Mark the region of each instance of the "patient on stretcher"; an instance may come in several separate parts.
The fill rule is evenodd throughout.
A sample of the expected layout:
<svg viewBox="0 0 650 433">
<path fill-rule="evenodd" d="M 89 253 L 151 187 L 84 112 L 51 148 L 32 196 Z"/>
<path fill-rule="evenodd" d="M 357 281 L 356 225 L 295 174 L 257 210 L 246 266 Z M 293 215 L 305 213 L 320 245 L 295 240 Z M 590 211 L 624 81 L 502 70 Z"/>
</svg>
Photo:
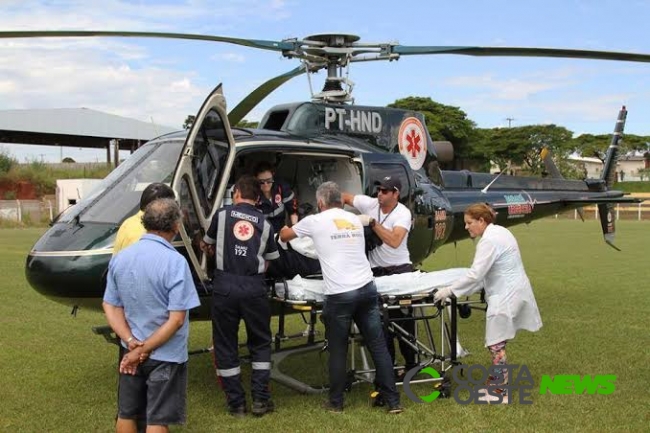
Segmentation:
<svg viewBox="0 0 650 433">
<path fill-rule="evenodd" d="M 436 289 L 450 285 L 454 281 L 463 276 L 467 272 L 467 268 L 454 268 L 445 270 L 430 272 L 415 271 L 410 273 L 398 274 L 374 278 L 378 293 L 382 295 L 413 295 L 429 293 Z M 285 282 L 276 282 L 275 287 L 276 294 L 280 297 L 297 301 L 312 301 L 321 302 L 324 298 L 324 283 L 322 279 L 304 278 L 299 274 Z M 288 294 L 284 290 L 288 288 Z"/>
<path fill-rule="evenodd" d="M 285 284 L 280 280 L 285 280 L 289 291 L 286 297 L 291 300 L 301 301 L 306 300 L 323 301 L 324 283 L 320 276 L 321 271 L 312 240 L 308 238 L 298 238 L 286 243 L 277 240 L 280 259 L 271 261 L 266 276 L 280 281 L 276 283 L 276 295 L 285 298 Z M 429 293 L 435 289 L 447 286 L 466 274 L 467 268 L 453 268 L 445 270 L 430 272 L 415 271 L 408 273 L 385 276 L 375 278 L 378 293 L 388 295 L 407 295 Z"/>
</svg>

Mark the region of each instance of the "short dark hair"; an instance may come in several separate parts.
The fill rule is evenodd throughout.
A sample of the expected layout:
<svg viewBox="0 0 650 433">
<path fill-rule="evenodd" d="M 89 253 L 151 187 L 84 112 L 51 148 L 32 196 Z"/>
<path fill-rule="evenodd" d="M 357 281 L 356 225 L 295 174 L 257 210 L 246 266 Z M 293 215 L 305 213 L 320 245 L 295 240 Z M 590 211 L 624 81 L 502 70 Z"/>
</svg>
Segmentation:
<svg viewBox="0 0 650 433">
<path fill-rule="evenodd" d="M 181 213 L 179 205 L 174 199 L 169 198 L 155 199 L 147 205 L 142 216 L 142 221 L 144 228 L 148 231 L 169 232 L 173 232 L 177 223 L 181 220 Z"/>
<path fill-rule="evenodd" d="M 175 197 L 174 190 L 166 184 L 157 182 L 156 183 L 152 183 L 145 188 L 141 196 L 140 203 L 140 210 L 144 211 L 148 204 L 157 199 L 166 198 L 174 199 Z"/>
<path fill-rule="evenodd" d="M 271 173 L 275 173 L 275 169 L 274 165 L 267 161 L 260 161 L 262 162 L 257 163 L 254 169 L 254 175 L 256 176 L 261 173 L 266 171 L 270 171 Z"/>
<path fill-rule="evenodd" d="M 244 175 L 239 178 L 235 184 L 234 189 L 240 192 L 242 198 L 249 200 L 258 200 L 260 196 L 261 192 L 259 184 L 257 180 L 254 176 L 248 175 Z"/>
</svg>

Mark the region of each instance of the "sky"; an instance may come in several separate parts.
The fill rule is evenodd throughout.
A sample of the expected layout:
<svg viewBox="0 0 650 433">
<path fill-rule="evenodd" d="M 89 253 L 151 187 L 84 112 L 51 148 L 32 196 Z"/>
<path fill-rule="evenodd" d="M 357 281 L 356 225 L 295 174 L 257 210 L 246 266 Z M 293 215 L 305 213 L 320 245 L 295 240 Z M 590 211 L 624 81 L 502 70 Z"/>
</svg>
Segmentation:
<svg viewBox="0 0 650 433">
<path fill-rule="evenodd" d="M 650 12 L 650 1 L 580 0 L 547 0 L 543 2 L 484 1 L 478 0 L 435 1 L 333 0 L 322 2 L 291 0 L 149 1 L 93 0 L 45 1 L 2 0 L 0 6 L 4 30 L 112 30 L 193 33 L 268 40 L 279 40 L 323 33 L 356 34 L 365 42 L 396 42 L 405 45 L 548 47 L 650 53 L 647 23 Z M 264 81 L 298 66 L 298 61 L 283 58 L 279 53 L 214 42 L 135 38 L 0 39 L 0 109 L 73 108 L 84 107 L 181 129 L 187 114 L 195 114 L 210 91 L 221 82 L 230 108 Z M 629 110 L 625 132 L 650 136 L 650 63 L 545 58 L 475 57 L 451 55 L 405 56 L 396 62 L 366 62 L 352 64 L 349 77 L 355 84 L 353 95 L 357 104 L 384 106 L 407 96 L 427 96 L 440 103 L 459 107 L 481 128 L 553 123 L 566 127 L 575 133 L 611 134 L 619 108 L 625 104 Z M 104 161 L 105 151 L 2 144 L 1 148 L 20 160 L 58 161 L 67 155 L 78 161 Z M 273 105 L 310 99 L 310 86 L 305 75 L 292 79 L 262 102 L 246 119 L 256 121 Z M 311 77 L 314 91 L 321 89 L 325 73 L 321 71 Z"/>
</svg>

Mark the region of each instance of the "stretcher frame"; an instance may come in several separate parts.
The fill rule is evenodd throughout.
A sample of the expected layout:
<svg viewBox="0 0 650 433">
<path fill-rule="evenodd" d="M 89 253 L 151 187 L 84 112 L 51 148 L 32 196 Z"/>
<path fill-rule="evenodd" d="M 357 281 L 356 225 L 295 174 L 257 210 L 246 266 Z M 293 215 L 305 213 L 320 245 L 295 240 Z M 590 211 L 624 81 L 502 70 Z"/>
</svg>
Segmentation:
<svg viewBox="0 0 650 433">
<path fill-rule="evenodd" d="M 439 378 L 430 377 L 422 378 L 417 376 L 411 380 L 410 384 L 434 382 L 444 396 L 448 393 L 450 379 L 446 372 L 458 363 L 458 301 L 452 296 L 446 303 L 446 307 L 435 303 L 433 299 L 436 289 L 425 292 L 407 295 L 380 295 L 380 308 L 385 328 L 416 351 L 416 359 L 422 368 L 433 366 L 439 373 Z M 307 384 L 280 370 L 281 362 L 290 357 L 310 352 L 327 350 L 325 338 L 318 339 L 318 317 L 322 312 L 323 302 L 314 300 L 293 300 L 289 298 L 289 288 L 286 279 L 270 283 L 271 300 L 279 305 L 278 329 L 273 338 L 274 351 L 272 355 L 271 379 L 303 394 L 323 393 L 328 390 L 328 385 L 314 386 Z M 348 351 L 350 369 L 348 373 L 348 390 L 352 385 L 363 382 L 373 383 L 375 369 L 371 368 L 362 338 L 353 322 L 349 341 L 350 347 Z M 300 313 L 307 327 L 303 333 L 286 335 L 286 315 Z M 394 309 L 407 309 L 411 313 L 409 318 L 390 318 L 388 312 Z M 407 320 L 415 320 L 415 335 L 409 334 L 400 323 Z M 304 343 L 287 348 L 283 347 L 283 343 L 298 338 L 307 338 Z M 440 334 L 438 346 L 431 325 L 434 320 L 439 321 Z M 279 296 L 275 289 L 276 282 L 284 286 L 284 296 Z M 424 328 L 424 339 L 419 337 L 420 325 Z M 406 368 L 400 365 L 394 368 L 397 370 Z M 402 381 L 398 380 L 396 385 L 403 385 Z M 435 309 L 432 314 L 427 309 Z"/>
</svg>

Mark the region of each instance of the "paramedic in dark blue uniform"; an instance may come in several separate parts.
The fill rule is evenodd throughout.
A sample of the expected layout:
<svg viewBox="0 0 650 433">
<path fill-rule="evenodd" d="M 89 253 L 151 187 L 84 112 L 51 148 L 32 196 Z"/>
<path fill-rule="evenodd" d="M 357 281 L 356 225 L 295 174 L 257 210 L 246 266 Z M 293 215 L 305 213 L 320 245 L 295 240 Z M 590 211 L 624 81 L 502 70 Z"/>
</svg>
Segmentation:
<svg viewBox="0 0 650 433">
<path fill-rule="evenodd" d="M 272 225 L 277 234 L 286 223 L 286 214 L 290 216 L 291 225 L 298 223 L 297 201 L 294 193 L 286 182 L 280 180 L 275 178 L 275 170 L 272 164 L 262 160 L 255 168 L 255 176 L 260 185 L 261 193 L 257 206 Z"/>
<path fill-rule="evenodd" d="M 235 185 L 233 195 L 234 205 L 226 206 L 217 211 L 203 240 L 202 247 L 207 253 L 214 253 L 216 260 L 216 269 L 213 281 L 212 312 L 214 354 L 217 374 L 226 394 L 229 412 L 238 418 L 246 413 L 246 397 L 240 380 L 241 374 L 240 361 L 238 355 L 238 335 L 240 319 L 244 320 L 247 333 L 247 343 L 252 362 L 251 391 L 253 402 L 251 412 L 258 417 L 274 410 L 270 395 L 269 385 L 271 361 L 270 307 L 264 276 L 268 261 L 279 257 L 272 227 L 261 212 L 255 206 L 260 194 L 258 182 L 253 176 L 248 175 L 240 178 Z"/>
</svg>

